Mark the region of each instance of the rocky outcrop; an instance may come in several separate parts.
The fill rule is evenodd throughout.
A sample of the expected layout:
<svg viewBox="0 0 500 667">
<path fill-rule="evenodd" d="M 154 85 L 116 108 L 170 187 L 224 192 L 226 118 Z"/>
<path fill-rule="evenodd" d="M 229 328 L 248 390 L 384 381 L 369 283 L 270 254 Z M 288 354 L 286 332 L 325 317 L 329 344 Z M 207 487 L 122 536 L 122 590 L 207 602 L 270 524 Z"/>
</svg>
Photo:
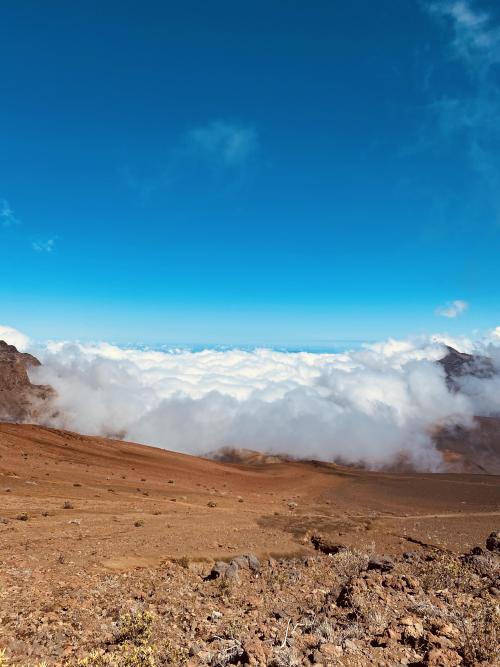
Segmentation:
<svg viewBox="0 0 500 667">
<path fill-rule="evenodd" d="M 450 389 L 455 390 L 459 389 L 459 384 L 458 379 L 463 376 L 470 375 L 480 378 L 490 378 L 496 373 L 492 361 L 488 357 L 463 353 L 458 351 L 452 347 L 446 345 L 447 353 L 439 362 L 445 371 L 447 383 Z"/>
<path fill-rule="evenodd" d="M 214 451 L 208 453 L 206 457 L 212 460 L 227 463 L 234 463 L 246 465 L 266 465 L 291 461 L 292 457 L 282 454 L 271 454 L 244 448 L 222 447 Z"/>
<path fill-rule="evenodd" d="M 19 352 L 16 347 L 0 339 L 0 420 L 5 421 L 20 422 L 35 421 L 43 408 L 54 394 L 54 390 L 49 386 L 32 384 L 29 377 L 29 369 L 40 366 L 40 361 L 30 354 Z"/>
</svg>

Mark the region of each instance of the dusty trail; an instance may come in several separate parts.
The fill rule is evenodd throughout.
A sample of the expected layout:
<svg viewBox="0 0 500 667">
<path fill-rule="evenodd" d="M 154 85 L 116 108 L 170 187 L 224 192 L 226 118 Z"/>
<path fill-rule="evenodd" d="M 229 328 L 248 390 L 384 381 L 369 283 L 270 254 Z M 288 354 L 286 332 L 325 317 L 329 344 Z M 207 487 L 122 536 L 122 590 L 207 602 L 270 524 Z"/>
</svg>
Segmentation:
<svg viewBox="0 0 500 667">
<path fill-rule="evenodd" d="M 462 512 L 452 513 L 430 514 L 402 515 L 382 515 L 377 517 L 377 519 L 395 519 L 400 520 L 423 519 L 459 518 L 482 517 L 493 517 L 500 516 L 500 511 L 494 511 L 490 512 Z"/>
</svg>

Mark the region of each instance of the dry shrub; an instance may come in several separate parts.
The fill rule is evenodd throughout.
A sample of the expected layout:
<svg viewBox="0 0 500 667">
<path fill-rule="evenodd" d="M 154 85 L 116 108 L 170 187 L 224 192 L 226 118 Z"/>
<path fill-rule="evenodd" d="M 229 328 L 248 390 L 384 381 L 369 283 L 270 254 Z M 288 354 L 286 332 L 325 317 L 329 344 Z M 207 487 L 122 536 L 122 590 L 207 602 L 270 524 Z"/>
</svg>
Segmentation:
<svg viewBox="0 0 500 667">
<path fill-rule="evenodd" d="M 130 642 L 138 646 L 145 645 L 150 639 L 152 630 L 152 626 L 154 619 L 154 615 L 148 611 L 139 611 L 135 613 L 126 613 L 120 616 L 119 623 L 119 627 L 115 639 L 116 643 Z"/>
<path fill-rule="evenodd" d="M 94 651 L 77 663 L 79 667 L 157 667 L 157 650 L 155 646 L 150 644 L 151 633 L 154 616 L 150 611 L 140 611 L 135 613 L 126 613 L 120 616 L 118 629 L 114 639 L 117 646 L 113 651 L 106 652 L 101 649 Z"/>
<path fill-rule="evenodd" d="M 172 641 L 169 637 L 162 642 L 162 646 L 158 656 L 159 664 L 162 667 L 165 665 L 169 665 L 173 667 L 179 667 L 187 662 L 189 658 L 189 650 L 184 646 L 180 646 Z"/>
<path fill-rule="evenodd" d="M 423 563 L 420 574 L 420 579 L 423 587 L 426 592 L 438 591 L 447 589 L 450 590 L 469 591 L 474 588 L 474 580 L 475 576 L 471 569 L 461 562 L 458 557 L 447 553 L 439 553 L 430 560 Z"/>
<path fill-rule="evenodd" d="M 156 658 L 156 652 L 153 646 L 127 646 L 118 651 L 111 653 L 107 653 L 102 650 L 93 651 L 91 654 L 77 663 L 79 667 L 159 667 Z"/>
<path fill-rule="evenodd" d="M 225 667 L 228 665 L 235 664 L 244 652 L 240 641 L 236 639 L 231 639 L 229 640 L 224 640 L 224 646 L 217 651 L 213 656 L 210 664 L 214 667 Z"/>
<path fill-rule="evenodd" d="M 464 665 L 471 666 L 484 662 L 493 664 L 498 655 L 498 648 L 500 644 L 500 612 L 498 607 L 479 598 L 458 604 L 452 615 L 452 619 L 460 632 L 460 646 L 459 651 L 464 660 Z"/>
<path fill-rule="evenodd" d="M 336 636 L 335 629 L 333 625 L 330 621 L 325 618 L 323 618 L 313 625 L 311 629 L 313 633 L 320 637 L 323 640 L 330 643 L 333 642 Z"/>
<path fill-rule="evenodd" d="M 358 577 L 366 568 L 369 560 L 367 555 L 352 549 L 344 549 L 331 556 L 332 564 L 335 573 L 343 579 L 352 579 Z"/>
<path fill-rule="evenodd" d="M 302 664 L 296 650 L 293 647 L 283 646 L 278 647 L 274 647 L 271 658 L 269 663 L 269 667 L 298 667 Z"/>
</svg>

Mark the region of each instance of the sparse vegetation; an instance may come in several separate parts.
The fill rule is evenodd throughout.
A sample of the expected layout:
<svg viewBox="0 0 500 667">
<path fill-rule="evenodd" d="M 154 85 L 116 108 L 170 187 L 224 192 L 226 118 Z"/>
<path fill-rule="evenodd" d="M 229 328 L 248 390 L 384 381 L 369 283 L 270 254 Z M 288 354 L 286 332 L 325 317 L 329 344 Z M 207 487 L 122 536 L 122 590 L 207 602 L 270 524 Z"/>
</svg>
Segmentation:
<svg viewBox="0 0 500 667">
<path fill-rule="evenodd" d="M 408 559 L 401 557 L 390 560 L 344 548 L 333 554 L 316 553 L 305 558 L 270 560 L 252 571 L 241 557 L 233 562 L 241 562 L 236 576 L 210 578 L 211 566 L 197 563 L 191 568 L 186 557 L 159 567 L 95 579 L 95 588 L 86 592 L 93 602 L 82 609 L 78 603 L 59 617 L 69 633 L 74 632 L 72 642 L 87 653 L 66 664 L 78 667 L 179 667 L 187 663 L 215 667 L 250 664 L 280 667 L 294 667 L 317 664 L 384 664 L 461 665 L 465 667 L 495 663 L 499 640 L 499 618 L 494 575 L 500 563 L 497 554 L 473 553 L 460 558 L 450 553 L 424 549 Z M 233 567 L 232 562 L 217 564 L 221 574 Z M 115 622 L 110 621 L 127 598 L 129 607 L 122 610 Z M 47 641 L 55 641 L 48 623 L 47 628 Z M 17 628 L 7 619 L 5 630 Z M 13 662 L 8 667 L 33 667 Z M 7 667 L 4 655 L 0 667 Z"/>
</svg>

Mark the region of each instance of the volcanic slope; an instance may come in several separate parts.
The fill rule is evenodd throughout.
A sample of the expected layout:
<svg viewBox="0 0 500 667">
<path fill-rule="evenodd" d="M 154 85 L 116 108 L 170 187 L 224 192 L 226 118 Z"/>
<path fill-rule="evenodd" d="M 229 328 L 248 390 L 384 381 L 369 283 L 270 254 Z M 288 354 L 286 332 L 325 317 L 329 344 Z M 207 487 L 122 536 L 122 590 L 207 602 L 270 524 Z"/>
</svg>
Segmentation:
<svg viewBox="0 0 500 667">
<path fill-rule="evenodd" d="M 80 568 L 124 570 L 138 566 L 154 566 L 166 560 L 183 558 L 205 560 L 225 558 L 250 551 L 260 555 L 286 556 L 313 551 L 312 536 L 319 533 L 333 541 L 385 553 L 400 553 L 423 543 L 462 551 L 484 540 L 484 535 L 498 528 L 500 517 L 500 477 L 491 475 L 454 474 L 378 473 L 348 469 L 325 463 L 281 461 L 256 465 L 221 463 L 141 445 L 88 436 L 31 425 L 0 424 L 0 548 L 3 567 L 53 568 L 58 558 L 66 558 Z"/>
</svg>

